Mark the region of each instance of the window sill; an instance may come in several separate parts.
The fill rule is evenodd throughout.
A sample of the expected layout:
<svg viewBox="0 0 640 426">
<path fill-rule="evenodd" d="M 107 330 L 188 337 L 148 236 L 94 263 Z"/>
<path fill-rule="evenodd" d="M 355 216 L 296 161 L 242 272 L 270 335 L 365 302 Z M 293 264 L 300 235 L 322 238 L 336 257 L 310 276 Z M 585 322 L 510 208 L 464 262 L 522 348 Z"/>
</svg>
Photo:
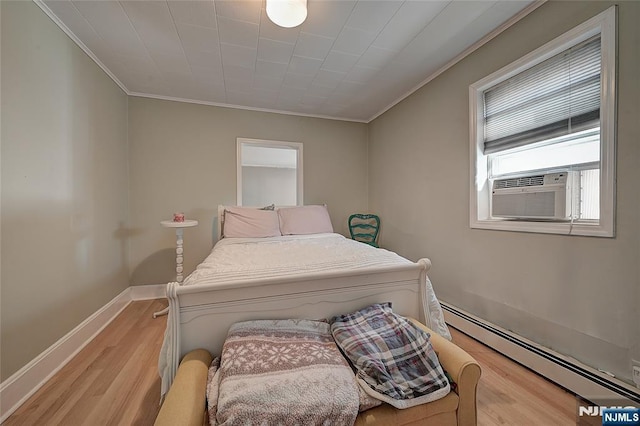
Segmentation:
<svg viewBox="0 0 640 426">
<path fill-rule="evenodd" d="M 580 236 L 605 237 L 615 237 L 613 226 L 607 227 L 601 223 L 574 222 L 573 224 L 566 222 L 528 221 L 522 221 L 495 219 L 475 220 L 471 219 L 470 226 L 473 229 L 478 229 L 535 233 Z"/>
</svg>

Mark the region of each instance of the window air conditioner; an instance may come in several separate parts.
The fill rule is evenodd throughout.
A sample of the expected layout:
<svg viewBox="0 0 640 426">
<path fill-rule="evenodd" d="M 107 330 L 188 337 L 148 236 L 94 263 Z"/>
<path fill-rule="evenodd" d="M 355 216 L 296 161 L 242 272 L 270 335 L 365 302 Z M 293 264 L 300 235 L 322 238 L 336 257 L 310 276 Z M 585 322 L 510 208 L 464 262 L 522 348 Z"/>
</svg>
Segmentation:
<svg viewBox="0 0 640 426">
<path fill-rule="evenodd" d="M 499 179 L 493 181 L 491 207 L 493 217 L 520 219 L 555 220 L 567 220 L 571 218 L 572 202 L 572 185 L 577 176 L 568 172 L 542 174 L 515 178 Z"/>
</svg>

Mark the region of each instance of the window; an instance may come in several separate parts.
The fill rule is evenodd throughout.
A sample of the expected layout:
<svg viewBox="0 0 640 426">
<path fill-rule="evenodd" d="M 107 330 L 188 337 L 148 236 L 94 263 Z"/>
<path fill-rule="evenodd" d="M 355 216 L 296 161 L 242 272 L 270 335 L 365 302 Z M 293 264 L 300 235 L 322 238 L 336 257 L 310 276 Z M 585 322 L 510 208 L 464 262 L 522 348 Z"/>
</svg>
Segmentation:
<svg viewBox="0 0 640 426">
<path fill-rule="evenodd" d="M 303 186 L 302 173 L 302 143 L 237 138 L 237 204 L 247 206 L 261 206 L 274 204 L 282 206 L 298 205 L 302 203 L 303 198 L 302 193 Z"/>
<path fill-rule="evenodd" d="M 614 237 L 615 172 L 615 6 L 517 61 L 470 86 L 470 145 L 471 151 L 470 226 L 474 228 Z"/>
</svg>

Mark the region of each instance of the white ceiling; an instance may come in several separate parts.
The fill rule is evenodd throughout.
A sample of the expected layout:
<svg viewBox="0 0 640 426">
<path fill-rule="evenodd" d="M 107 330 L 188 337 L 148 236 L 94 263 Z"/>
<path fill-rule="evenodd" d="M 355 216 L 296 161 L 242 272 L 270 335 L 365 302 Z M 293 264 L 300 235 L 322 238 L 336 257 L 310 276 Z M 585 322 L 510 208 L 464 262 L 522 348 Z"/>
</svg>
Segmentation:
<svg viewBox="0 0 640 426">
<path fill-rule="evenodd" d="M 263 0 L 154 1 L 148 0 L 124 1 L 34 0 L 129 94 L 202 103 L 368 122 L 411 93 L 427 80 L 515 16 L 522 15 L 535 6 L 531 0 L 419 1 L 374 1 L 368 0 L 346 1 L 308 0 L 308 18 L 301 26 L 291 29 L 279 28 L 266 17 Z"/>
</svg>

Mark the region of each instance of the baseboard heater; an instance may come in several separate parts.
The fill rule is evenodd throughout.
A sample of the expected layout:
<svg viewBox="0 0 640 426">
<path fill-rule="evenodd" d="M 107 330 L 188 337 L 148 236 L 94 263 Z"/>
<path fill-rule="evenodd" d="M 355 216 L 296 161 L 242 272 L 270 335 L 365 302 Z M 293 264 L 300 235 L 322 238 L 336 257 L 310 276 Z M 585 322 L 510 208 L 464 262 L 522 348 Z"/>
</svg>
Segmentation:
<svg viewBox="0 0 640 426">
<path fill-rule="evenodd" d="M 450 325 L 510 358 L 596 405 L 611 405 L 612 402 L 634 406 L 640 405 L 640 390 L 628 384 L 583 364 L 572 358 L 562 355 L 466 312 L 447 303 L 441 302 L 446 322 Z"/>
</svg>

